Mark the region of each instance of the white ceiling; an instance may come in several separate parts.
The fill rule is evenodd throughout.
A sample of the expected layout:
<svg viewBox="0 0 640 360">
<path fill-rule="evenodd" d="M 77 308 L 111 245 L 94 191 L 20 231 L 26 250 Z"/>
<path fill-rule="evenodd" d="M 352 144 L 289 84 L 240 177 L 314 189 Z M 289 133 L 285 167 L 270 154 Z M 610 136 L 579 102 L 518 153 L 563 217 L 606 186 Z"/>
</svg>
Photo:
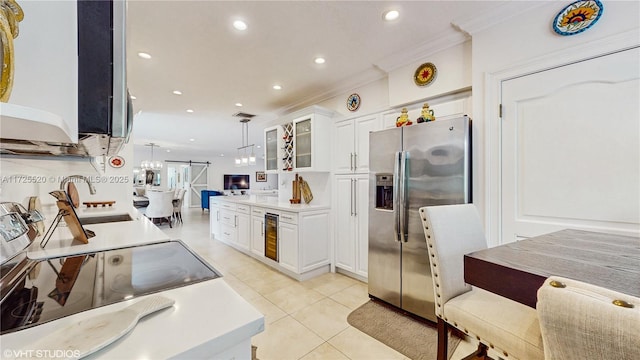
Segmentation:
<svg viewBox="0 0 640 360">
<path fill-rule="evenodd" d="M 238 118 L 231 115 L 239 111 L 257 115 L 249 125 L 249 143 L 262 144 L 262 130 L 265 124 L 292 109 L 316 103 L 332 96 L 384 77 L 389 67 L 407 65 L 402 54 L 459 32 L 451 23 L 454 19 L 468 19 L 502 5 L 496 1 L 147 1 L 129 1 L 127 22 L 128 50 L 128 83 L 131 93 L 138 98 L 134 101 L 135 117 L 133 137 L 136 151 L 150 151 L 143 144 L 154 142 L 161 146 L 159 151 L 172 150 L 168 158 L 185 161 L 194 158 L 234 157 L 242 141 L 242 128 Z M 401 17 L 391 22 L 383 22 L 382 15 L 388 9 L 399 9 Z M 233 29 L 232 22 L 242 18 L 249 26 L 244 32 Z M 137 57 L 138 52 L 148 52 L 153 57 L 147 60 Z M 313 63 L 316 56 L 326 57 L 326 63 L 321 65 Z M 284 88 L 278 91 L 271 89 L 276 82 Z M 183 95 L 173 95 L 172 90 L 181 90 Z M 240 101 L 244 107 L 234 106 Z"/>
</svg>

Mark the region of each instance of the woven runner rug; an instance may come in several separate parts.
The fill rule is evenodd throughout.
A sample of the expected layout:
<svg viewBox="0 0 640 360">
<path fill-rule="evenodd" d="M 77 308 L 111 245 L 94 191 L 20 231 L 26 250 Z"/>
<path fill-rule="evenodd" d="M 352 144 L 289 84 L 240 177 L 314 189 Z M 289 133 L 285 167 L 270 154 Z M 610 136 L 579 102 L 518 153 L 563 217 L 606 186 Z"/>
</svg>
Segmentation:
<svg viewBox="0 0 640 360">
<path fill-rule="evenodd" d="M 436 360 L 437 350 L 437 332 L 435 324 L 420 321 L 403 314 L 395 308 L 372 301 L 369 301 L 349 314 L 347 320 L 349 324 L 413 360 Z M 448 352 L 450 358 L 461 339 L 450 334 Z"/>
</svg>

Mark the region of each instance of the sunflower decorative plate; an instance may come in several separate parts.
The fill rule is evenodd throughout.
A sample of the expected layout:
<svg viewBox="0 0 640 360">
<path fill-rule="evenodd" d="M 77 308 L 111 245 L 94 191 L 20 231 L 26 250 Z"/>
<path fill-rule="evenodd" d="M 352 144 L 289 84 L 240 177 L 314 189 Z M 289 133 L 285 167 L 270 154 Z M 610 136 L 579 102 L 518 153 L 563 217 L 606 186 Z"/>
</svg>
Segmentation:
<svg viewBox="0 0 640 360">
<path fill-rule="evenodd" d="M 553 22 L 553 29 L 557 34 L 565 36 L 574 35 L 583 32 L 595 24 L 601 16 L 603 11 L 603 4 L 598 0 L 579 0 L 568 5 L 557 14 Z"/>
<path fill-rule="evenodd" d="M 360 96 L 356 93 L 352 93 L 347 99 L 347 108 L 348 110 L 353 112 L 357 110 L 358 110 L 359 106 L 360 106 L 361 100 Z"/>
<path fill-rule="evenodd" d="M 414 75 L 414 82 L 419 86 L 426 86 L 430 84 L 435 78 L 437 73 L 437 69 L 433 63 L 424 63 L 417 68 Z"/>
</svg>

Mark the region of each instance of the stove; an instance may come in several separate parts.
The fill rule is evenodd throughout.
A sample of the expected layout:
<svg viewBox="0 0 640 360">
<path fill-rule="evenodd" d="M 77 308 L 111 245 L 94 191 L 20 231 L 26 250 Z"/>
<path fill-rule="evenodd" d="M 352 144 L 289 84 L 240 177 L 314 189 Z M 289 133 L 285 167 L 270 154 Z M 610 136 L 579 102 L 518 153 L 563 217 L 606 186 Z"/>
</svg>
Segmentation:
<svg viewBox="0 0 640 360">
<path fill-rule="evenodd" d="M 23 255 L 14 264 L 13 277 L 9 281 L 4 275 L 10 271 L 3 271 L 3 284 L 12 284 L 3 296 L 0 303 L 1 315 L 1 334 L 9 333 L 98 307 L 153 293 L 221 277 L 221 274 L 199 257 L 180 241 L 176 240 L 157 243 L 41 260 L 32 260 Z"/>
</svg>

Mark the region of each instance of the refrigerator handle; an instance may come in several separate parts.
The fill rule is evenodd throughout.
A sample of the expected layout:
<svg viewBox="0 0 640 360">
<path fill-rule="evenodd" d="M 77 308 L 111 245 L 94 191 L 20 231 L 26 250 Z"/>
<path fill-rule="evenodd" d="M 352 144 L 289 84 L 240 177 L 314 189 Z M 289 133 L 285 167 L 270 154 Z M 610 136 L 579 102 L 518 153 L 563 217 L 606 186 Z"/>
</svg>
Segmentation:
<svg viewBox="0 0 640 360">
<path fill-rule="evenodd" d="M 400 166 L 401 182 L 400 196 L 401 200 L 401 206 L 399 210 L 401 214 L 400 218 L 401 222 L 401 227 L 400 225 L 401 233 L 401 238 L 403 242 L 408 242 L 408 180 L 407 176 L 408 176 L 406 168 L 409 154 L 404 150 L 401 154 Z"/>
<path fill-rule="evenodd" d="M 401 242 L 400 233 L 400 196 L 399 198 L 400 190 L 400 170 L 401 152 L 396 152 L 394 160 L 393 195 L 394 204 L 393 202 L 394 212 L 394 235 L 397 242 Z"/>
</svg>

